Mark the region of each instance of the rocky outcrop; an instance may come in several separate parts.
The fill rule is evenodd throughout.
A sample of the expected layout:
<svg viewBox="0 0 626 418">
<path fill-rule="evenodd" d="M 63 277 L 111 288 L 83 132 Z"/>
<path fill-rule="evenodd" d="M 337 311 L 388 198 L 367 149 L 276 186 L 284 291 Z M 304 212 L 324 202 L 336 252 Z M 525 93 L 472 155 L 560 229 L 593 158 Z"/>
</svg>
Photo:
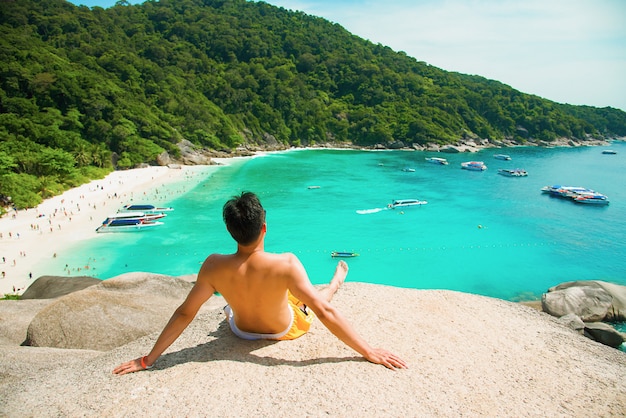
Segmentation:
<svg viewBox="0 0 626 418">
<path fill-rule="evenodd" d="M 609 293 L 602 289 L 586 286 L 577 286 L 555 291 L 550 291 L 542 296 L 542 307 L 544 311 L 556 317 L 560 317 L 569 314 L 574 314 L 579 317 L 584 321 L 590 322 L 603 321 L 612 305 L 613 298 Z"/>
<path fill-rule="evenodd" d="M 603 281 L 574 281 L 560 284 L 551 288 L 542 296 L 542 306 L 544 311 L 558 317 L 571 313 L 578 315 L 582 319 L 587 322 L 608 321 L 626 321 L 626 287 Z"/>
<path fill-rule="evenodd" d="M 120 346 L 161 329 L 174 311 L 182 302 L 193 285 L 188 281 L 167 276 L 144 273 L 129 273 L 102 282 L 94 286 L 60 297 L 40 311 L 32 320 L 27 331 L 26 345 L 42 347 L 73 348 L 105 351 Z"/>
<path fill-rule="evenodd" d="M 54 276 L 41 276 L 32 283 L 20 297 L 21 300 L 32 299 L 48 299 L 60 297 L 86 288 L 101 283 L 99 279 L 87 276 L 72 277 Z"/>
<path fill-rule="evenodd" d="M 317 320 L 307 335 L 292 341 L 243 341 L 232 335 L 222 311 L 224 299 L 213 296 L 175 343 L 157 361 L 153 370 L 118 377 L 110 372 L 120 363 L 147 354 L 163 326 L 153 333 L 110 351 L 0 345 L 0 417 L 191 417 L 214 416 L 261 417 L 268 416 L 383 417 L 418 416 L 435 417 L 482 416 L 513 417 L 626 416 L 626 354 L 576 334 L 546 314 L 518 304 L 497 299 L 451 291 L 405 289 L 347 281 L 331 301 L 371 345 L 388 349 L 406 360 L 410 368 L 394 372 L 368 362 L 337 339 Z M 126 298 L 153 298 L 167 287 L 146 281 L 136 287 L 148 286 L 151 290 L 134 289 L 123 295 L 123 282 L 114 289 L 100 289 L 108 304 L 127 303 Z M 58 299 L 19 301 L 0 301 L 0 313 L 6 303 L 57 302 L 64 298 L 95 290 L 100 284 Z M 105 324 L 109 317 L 102 309 L 96 330 L 106 337 L 112 330 Z M 161 307 L 167 317 L 173 312 L 169 307 Z M 146 311 L 141 321 L 154 313 Z"/>
<path fill-rule="evenodd" d="M 626 287 L 602 281 L 575 281 L 561 284 L 551 288 L 542 297 L 542 311 L 559 318 L 561 322 L 582 333 L 586 336 L 599 342 L 616 348 L 626 341 L 626 335 L 619 332 L 610 325 L 602 321 L 614 322 L 626 320 Z"/>
</svg>

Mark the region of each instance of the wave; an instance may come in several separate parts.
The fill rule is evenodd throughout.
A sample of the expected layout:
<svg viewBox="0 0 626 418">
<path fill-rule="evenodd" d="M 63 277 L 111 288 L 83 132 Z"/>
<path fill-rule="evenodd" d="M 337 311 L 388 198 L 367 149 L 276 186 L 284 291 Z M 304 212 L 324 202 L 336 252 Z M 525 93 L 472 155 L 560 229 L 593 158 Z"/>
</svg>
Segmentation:
<svg viewBox="0 0 626 418">
<path fill-rule="evenodd" d="M 387 210 L 387 208 L 374 208 L 372 209 L 357 210 L 356 212 L 359 214 L 368 214 L 377 213 L 381 211 Z"/>
</svg>

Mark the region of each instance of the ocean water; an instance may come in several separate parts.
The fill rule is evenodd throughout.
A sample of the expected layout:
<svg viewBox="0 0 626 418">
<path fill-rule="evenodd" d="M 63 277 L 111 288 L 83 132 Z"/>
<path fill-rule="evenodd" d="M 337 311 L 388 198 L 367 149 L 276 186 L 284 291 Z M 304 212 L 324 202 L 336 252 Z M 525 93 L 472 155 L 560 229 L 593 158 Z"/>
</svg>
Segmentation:
<svg viewBox="0 0 626 418">
<path fill-rule="evenodd" d="M 245 190 L 257 193 L 267 211 L 268 232 L 265 250 L 276 252 L 294 252 L 301 260 L 314 284 L 327 282 L 338 260 L 331 257 L 331 251 L 351 251 L 360 255 L 346 260 L 351 268 L 347 280 L 421 289 L 448 289 L 512 300 L 532 300 L 540 297 L 551 286 L 571 280 L 604 280 L 626 285 L 626 142 L 615 142 L 609 147 L 553 148 L 524 147 L 482 151 L 474 154 L 440 154 L 429 152 L 330 150 L 298 150 L 238 161 L 213 171 L 201 184 L 166 204 L 176 209 L 165 218 L 165 226 L 137 233 L 95 234 L 92 240 L 70 250 L 46 267 L 49 274 L 66 275 L 65 264 L 91 267 L 79 273 L 107 279 L 129 271 L 144 271 L 172 275 L 195 274 L 206 256 L 214 252 L 231 252 L 237 249 L 222 223 L 221 208 L 228 198 Z M 543 186 L 556 184 L 589 187 L 610 197 L 611 205 L 601 207 L 585 205 L 540 193 Z M 426 205 L 399 210 L 386 209 L 391 200 L 407 198 L 426 200 Z M 461 161 L 482 160 L 489 166 L 485 173 L 461 170 Z M 509 178 L 497 174 L 497 168 L 525 168 L 529 177 Z M 440 166 L 424 161 L 429 155 L 448 158 L 449 166 Z M 496 160 L 493 156 L 500 151 L 513 157 L 511 161 Z M 617 155 L 603 155 L 602 149 L 616 149 Z M 414 172 L 402 171 L 406 167 L 415 168 Z"/>
</svg>

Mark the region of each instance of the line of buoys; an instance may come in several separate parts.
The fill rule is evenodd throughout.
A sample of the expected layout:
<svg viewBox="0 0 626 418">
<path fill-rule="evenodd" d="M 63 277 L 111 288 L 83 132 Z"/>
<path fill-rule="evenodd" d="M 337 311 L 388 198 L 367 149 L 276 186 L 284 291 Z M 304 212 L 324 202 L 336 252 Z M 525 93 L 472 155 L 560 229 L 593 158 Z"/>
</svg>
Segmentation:
<svg viewBox="0 0 626 418">
<path fill-rule="evenodd" d="M 456 246 L 451 246 L 447 245 L 443 246 L 419 247 L 394 247 L 372 248 L 355 248 L 352 252 L 362 255 L 365 253 L 378 252 L 389 252 L 432 251 L 449 251 L 472 250 L 508 249 L 511 248 L 527 248 L 559 245 L 557 242 L 551 242 L 547 243 L 543 242 L 527 243 L 523 243 L 485 244 L 476 244 Z M 337 250 L 332 249 L 310 249 L 306 250 L 294 251 L 298 254 L 320 253 L 325 254 L 331 254 Z"/>
</svg>

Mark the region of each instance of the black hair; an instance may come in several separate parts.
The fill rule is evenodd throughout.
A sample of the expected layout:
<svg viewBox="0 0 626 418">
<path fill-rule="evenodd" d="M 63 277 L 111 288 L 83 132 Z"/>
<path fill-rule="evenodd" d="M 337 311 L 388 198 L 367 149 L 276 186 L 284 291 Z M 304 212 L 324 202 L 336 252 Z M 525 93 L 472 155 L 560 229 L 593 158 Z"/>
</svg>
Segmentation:
<svg viewBox="0 0 626 418">
<path fill-rule="evenodd" d="M 242 245 L 247 245 L 253 242 L 258 238 L 265 220 L 265 211 L 258 197 L 253 192 L 242 192 L 241 196 L 233 196 L 230 200 L 226 202 L 223 208 L 223 218 L 226 225 L 227 229 L 235 241 Z"/>
</svg>

